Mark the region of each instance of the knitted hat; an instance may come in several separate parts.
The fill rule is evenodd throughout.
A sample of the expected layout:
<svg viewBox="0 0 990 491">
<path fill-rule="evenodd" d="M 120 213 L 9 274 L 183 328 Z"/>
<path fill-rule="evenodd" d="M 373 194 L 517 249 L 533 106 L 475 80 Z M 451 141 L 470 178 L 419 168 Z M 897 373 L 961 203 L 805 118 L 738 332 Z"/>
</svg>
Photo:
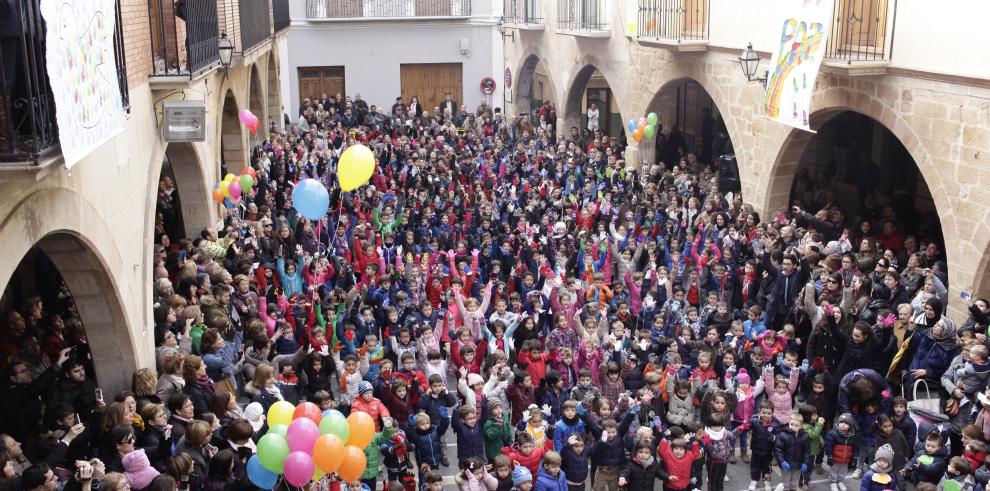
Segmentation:
<svg viewBox="0 0 990 491">
<path fill-rule="evenodd" d="M 470 373 L 467 378 L 468 386 L 470 387 L 480 383 L 484 384 L 484 379 L 479 375 L 474 373 Z"/>
<path fill-rule="evenodd" d="M 889 470 L 892 465 L 894 457 L 894 451 L 890 444 L 885 444 L 876 450 L 874 457 L 875 461 L 874 466 L 878 467 L 882 470 Z M 882 466 L 880 463 L 881 458 L 886 462 L 886 466 Z"/>
<path fill-rule="evenodd" d="M 512 476 L 512 481 L 514 486 L 518 486 L 523 483 L 530 482 L 533 480 L 531 471 L 527 468 L 523 466 L 516 466 L 513 471 Z"/>
<path fill-rule="evenodd" d="M 502 402 L 499 398 L 495 397 L 491 397 L 487 399 L 487 408 L 490 413 L 496 407 L 502 408 L 503 406 Z"/>
<path fill-rule="evenodd" d="M 364 394 L 373 392 L 373 387 L 371 383 L 367 381 L 361 381 L 358 385 L 358 391 L 359 395 L 364 395 Z"/>
<path fill-rule="evenodd" d="M 244 409 L 243 413 L 244 419 L 250 423 L 254 431 L 259 431 L 265 423 L 264 412 L 264 408 L 260 403 L 252 402 Z"/>
<path fill-rule="evenodd" d="M 127 481 L 137 489 L 145 488 L 159 475 L 158 471 L 152 467 L 144 449 L 138 449 L 129 453 L 122 458 L 122 464 Z"/>
<path fill-rule="evenodd" d="M 851 432 L 854 432 L 857 426 L 854 419 L 850 413 L 842 413 L 838 418 L 834 424 L 837 425 L 842 422 L 846 423 L 849 427 Z"/>
<path fill-rule="evenodd" d="M 746 368 L 741 368 L 736 378 L 736 379 L 739 384 L 747 384 L 747 385 L 751 383 L 750 377 L 747 372 Z"/>
</svg>

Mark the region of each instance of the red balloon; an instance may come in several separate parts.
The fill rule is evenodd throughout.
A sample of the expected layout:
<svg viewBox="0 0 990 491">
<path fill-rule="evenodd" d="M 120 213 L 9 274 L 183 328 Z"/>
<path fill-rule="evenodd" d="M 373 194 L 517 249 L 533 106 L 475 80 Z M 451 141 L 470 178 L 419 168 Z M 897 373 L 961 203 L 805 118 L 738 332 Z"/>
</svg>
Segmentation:
<svg viewBox="0 0 990 491">
<path fill-rule="evenodd" d="M 309 402 L 301 402 L 295 409 L 293 416 L 293 420 L 301 418 L 305 418 L 309 419 L 318 425 L 322 418 L 322 413 L 316 404 Z"/>
<path fill-rule="evenodd" d="M 257 181 L 256 170 L 249 166 L 248 167 L 244 167 L 241 172 L 241 175 L 249 175 L 256 181 Z"/>
</svg>

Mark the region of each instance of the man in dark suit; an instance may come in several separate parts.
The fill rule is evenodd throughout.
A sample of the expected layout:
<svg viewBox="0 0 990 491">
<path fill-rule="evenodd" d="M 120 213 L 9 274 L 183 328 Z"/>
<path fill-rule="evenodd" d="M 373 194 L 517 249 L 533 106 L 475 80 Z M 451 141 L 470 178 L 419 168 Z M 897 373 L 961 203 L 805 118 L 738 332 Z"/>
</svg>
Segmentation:
<svg viewBox="0 0 990 491">
<path fill-rule="evenodd" d="M 451 116 L 456 115 L 457 111 L 457 103 L 452 98 L 452 94 L 448 91 L 445 95 L 445 100 L 441 103 L 440 108 L 440 114 L 450 114 Z M 449 113 L 446 111 L 449 110 Z"/>
</svg>

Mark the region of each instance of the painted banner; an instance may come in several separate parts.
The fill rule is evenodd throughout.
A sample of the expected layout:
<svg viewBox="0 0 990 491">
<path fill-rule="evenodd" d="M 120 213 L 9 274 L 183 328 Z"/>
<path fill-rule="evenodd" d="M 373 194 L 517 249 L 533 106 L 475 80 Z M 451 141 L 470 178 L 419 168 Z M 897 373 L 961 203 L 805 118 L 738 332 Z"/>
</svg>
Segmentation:
<svg viewBox="0 0 990 491">
<path fill-rule="evenodd" d="M 118 82 L 114 52 L 115 0 L 88 0 L 83 2 L 66 0 L 41 0 L 40 9 L 47 26 L 47 69 L 54 98 L 61 148 L 66 167 L 70 168 L 88 154 L 124 129 L 125 119 Z"/>
<path fill-rule="evenodd" d="M 809 131 L 808 120 L 813 89 L 824 55 L 831 22 L 834 0 L 787 0 L 780 14 L 781 28 L 774 37 L 764 105 L 768 117 L 781 123 Z"/>
</svg>

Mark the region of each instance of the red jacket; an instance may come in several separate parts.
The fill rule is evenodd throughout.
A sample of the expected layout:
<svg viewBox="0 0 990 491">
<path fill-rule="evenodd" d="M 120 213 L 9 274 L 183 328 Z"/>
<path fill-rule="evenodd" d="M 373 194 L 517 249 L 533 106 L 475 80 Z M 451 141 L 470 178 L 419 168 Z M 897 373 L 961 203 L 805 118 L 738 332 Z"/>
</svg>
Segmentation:
<svg viewBox="0 0 990 491">
<path fill-rule="evenodd" d="M 363 397 L 359 396 L 353 400 L 351 412 L 360 411 L 365 412 L 371 415 L 375 422 L 375 431 L 380 432 L 382 427 L 381 424 L 381 417 L 391 417 L 389 410 L 385 406 L 379 399 L 373 397 L 371 401 L 365 401 Z"/>
<path fill-rule="evenodd" d="M 677 459 L 673 454 L 673 450 L 670 442 L 665 439 L 661 439 L 658 449 L 658 454 L 662 459 L 667 473 L 678 478 L 676 481 L 669 481 L 664 483 L 665 487 L 673 489 L 684 489 L 688 488 L 690 484 L 692 463 L 697 460 L 702 455 L 697 441 L 693 442 L 690 448 L 681 459 Z"/>
<path fill-rule="evenodd" d="M 514 461 L 527 468 L 534 476 L 538 475 L 539 467 L 545 453 L 553 449 L 553 438 L 547 438 L 544 447 L 536 448 L 528 455 L 523 455 L 517 446 L 507 447 L 502 448 L 501 453 L 509 457 L 510 461 Z"/>
<path fill-rule="evenodd" d="M 538 386 L 541 381 L 545 378 L 547 369 L 546 364 L 546 354 L 541 354 L 536 358 L 532 358 L 529 351 L 524 350 L 518 354 L 518 365 L 525 365 L 526 372 L 530 375 L 534 386 Z"/>
</svg>

